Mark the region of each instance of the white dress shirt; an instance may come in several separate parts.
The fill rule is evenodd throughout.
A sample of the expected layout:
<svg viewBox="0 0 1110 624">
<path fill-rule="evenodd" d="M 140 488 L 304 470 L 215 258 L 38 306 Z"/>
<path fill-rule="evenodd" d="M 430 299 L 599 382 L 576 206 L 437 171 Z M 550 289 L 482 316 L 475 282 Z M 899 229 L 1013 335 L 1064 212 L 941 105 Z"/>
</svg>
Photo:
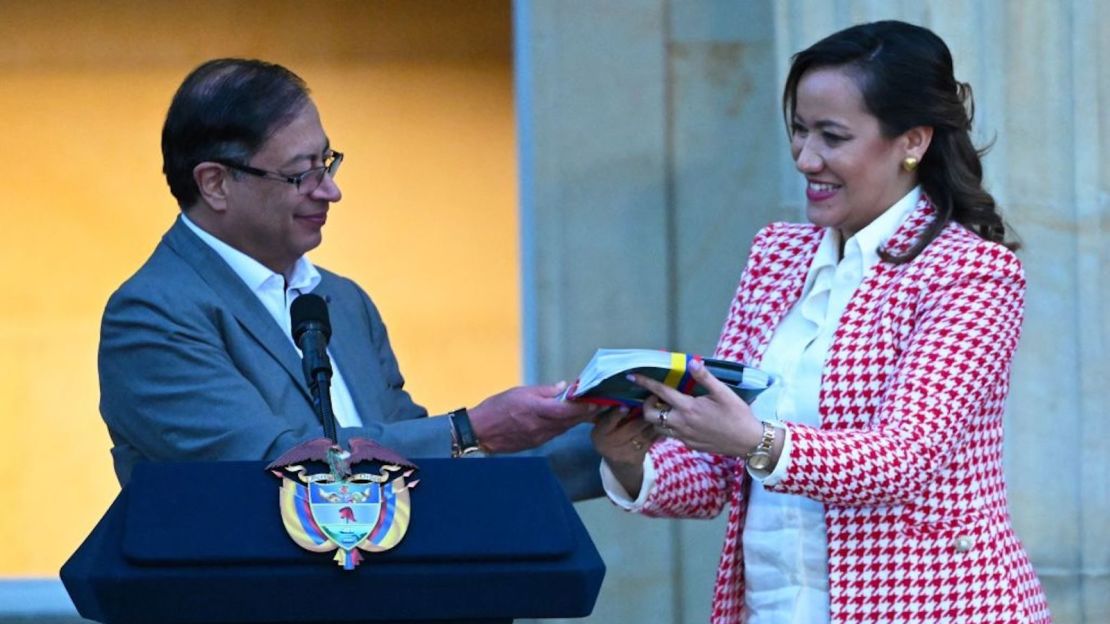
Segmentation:
<svg viewBox="0 0 1110 624">
<path fill-rule="evenodd" d="M 198 237 L 221 257 L 250 289 L 273 318 L 299 354 L 303 355 L 293 340 L 291 333 L 290 306 L 297 296 L 311 292 L 322 281 L 319 272 L 304 255 L 296 261 L 287 284 L 284 275 L 272 271 L 254 259 L 201 229 L 183 214 L 179 217 Z M 361 427 L 362 422 L 337 362 L 332 358 L 331 396 L 333 412 L 339 427 Z"/>
<path fill-rule="evenodd" d="M 820 423 L 818 404 L 822 374 L 836 328 L 852 294 L 880 259 L 877 252 L 912 211 L 921 195 L 920 186 L 915 188 L 846 242 L 840 259 L 840 236 L 836 229 L 826 229 L 809 270 L 800 300 L 790 309 L 776 329 L 759 365 L 762 370 L 777 374 L 779 383 L 760 395 L 750 406 L 756 418 L 775 423 L 790 422 L 818 427 Z M 775 471 L 768 474 L 748 469 L 752 479 L 742 540 L 744 556 L 745 594 L 748 624 L 821 624 L 829 622 L 828 546 L 823 504 L 802 496 L 771 492 L 764 488 L 781 480 L 790 464 L 791 443 L 788 429 Z M 642 506 L 655 482 L 656 471 L 649 455 L 645 457 L 643 486 L 636 500 L 632 500 L 603 461 L 601 468 L 602 481 L 609 496 L 617 505 L 636 512 Z"/>
</svg>

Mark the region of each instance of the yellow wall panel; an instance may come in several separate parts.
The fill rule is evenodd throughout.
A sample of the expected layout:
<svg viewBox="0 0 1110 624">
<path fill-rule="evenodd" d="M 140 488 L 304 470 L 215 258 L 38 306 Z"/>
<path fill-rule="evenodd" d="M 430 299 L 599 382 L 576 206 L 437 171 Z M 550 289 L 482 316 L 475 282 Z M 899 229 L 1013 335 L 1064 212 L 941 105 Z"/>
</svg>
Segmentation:
<svg viewBox="0 0 1110 624">
<path fill-rule="evenodd" d="M 160 127 L 173 91 L 190 69 L 210 57 L 249 56 L 282 62 L 308 80 L 333 144 L 348 155 L 338 179 L 345 198 L 330 213 L 323 246 L 311 255 L 315 262 L 356 279 L 381 307 L 413 395 L 435 412 L 471 403 L 520 381 L 520 338 L 516 196 L 508 2 L 335 2 L 325 5 L 288 2 L 0 2 L 0 209 L 7 218 L 0 260 L 5 305 L 0 310 L 0 453 L 5 513 L 0 514 L 0 534 L 27 536 L 0 546 L 0 576 L 54 575 L 119 490 L 111 469 L 108 437 L 97 411 L 96 348 L 100 313 L 110 292 L 143 262 L 178 212 L 161 175 Z"/>
</svg>

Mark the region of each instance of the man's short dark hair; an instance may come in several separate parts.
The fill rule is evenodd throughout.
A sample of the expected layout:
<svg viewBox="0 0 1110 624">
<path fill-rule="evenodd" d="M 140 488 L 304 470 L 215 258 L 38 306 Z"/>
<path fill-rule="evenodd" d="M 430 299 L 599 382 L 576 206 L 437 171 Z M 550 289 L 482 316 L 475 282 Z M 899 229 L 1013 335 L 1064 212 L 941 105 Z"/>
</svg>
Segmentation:
<svg viewBox="0 0 1110 624">
<path fill-rule="evenodd" d="M 190 73 L 176 92 L 167 114 L 162 134 L 163 170 L 171 191 L 183 210 L 192 206 L 200 196 L 192 171 L 199 163 L 220 159 L 246 163 L 272 134 L 292 121 L 308 102 L 308 88 L 301 78 L 282 66 L 257 60 L 226 58 L 205 62 Z"/>
</svg>

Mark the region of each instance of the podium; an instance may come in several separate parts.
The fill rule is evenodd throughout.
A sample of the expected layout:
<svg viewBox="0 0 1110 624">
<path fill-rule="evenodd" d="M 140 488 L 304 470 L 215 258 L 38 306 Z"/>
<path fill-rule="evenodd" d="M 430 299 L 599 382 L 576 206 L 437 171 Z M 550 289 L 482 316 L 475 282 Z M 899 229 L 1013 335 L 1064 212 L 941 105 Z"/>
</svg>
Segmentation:
<svg viewBox="0 0 1110 624">
<path fill-rule="evenodd" d="M 310 553 L 299 548 L 284 531 L 278 503 L 280 481 L 259 462 L 145 463 L 136 466 L 131 480 L 61 571 L 61 578 L 81 617 L 109 624 L 172 624 L 358 622 L 437 622 L 506 623 L 516 618 L 583 617 L 591 613 L 606 570 L 588 534 L 543 458 L 469 458 L 465 459 L 416 459 L 418 484 L 411 490 L 411 520 L 405 537 L 393 550 L 366 554 L 358 568 L 346 572 L 330 558 L 334 553 Z"/>
</svg>

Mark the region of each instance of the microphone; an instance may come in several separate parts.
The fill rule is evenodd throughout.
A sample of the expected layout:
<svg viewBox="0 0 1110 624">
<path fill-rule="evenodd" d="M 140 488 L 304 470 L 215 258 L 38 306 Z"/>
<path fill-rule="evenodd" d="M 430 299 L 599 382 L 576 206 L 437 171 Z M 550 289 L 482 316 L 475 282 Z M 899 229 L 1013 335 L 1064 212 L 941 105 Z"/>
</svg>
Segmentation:
<svg viewBox="0 0 1110 624">
<path fill-rule="evenodd" d="M 332 367 L 326 350 L 331 334 L 331 329 L 327 305 L 324 299 L 314 294 L 304 294 L 296 298 L 291 305 L 291 331 L 293 339 L 302 352 L 302 364 L 306 382 L 312 394 L 314 410 L 323 425 L 325 437 L 338 444 L 335 421 L 330 398 L 330 382 L 332 374 Z"/>
</svg>

